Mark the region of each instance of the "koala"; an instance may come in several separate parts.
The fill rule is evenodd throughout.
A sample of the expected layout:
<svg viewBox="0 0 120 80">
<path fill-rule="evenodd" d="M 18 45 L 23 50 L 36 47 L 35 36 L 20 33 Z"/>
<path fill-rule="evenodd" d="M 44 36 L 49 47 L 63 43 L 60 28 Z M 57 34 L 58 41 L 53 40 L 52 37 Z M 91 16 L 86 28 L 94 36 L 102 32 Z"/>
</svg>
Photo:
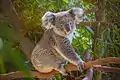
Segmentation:
<svg viewBox="0 0 120 80">
<path fill-rule="evenodd" d="M 75 7 L 77 8 L 73 8 L 67 11 L 60 12 L 56 13 L 50 12 L 46 12 L 42 18 L 42 26 L 46 29 L 41 40 L 38 42 L 32 52 L 31 57 L 31 61 L 36 70 L 37 70 L 42 73 L 48 73 L 52 71 L 53 69 L 60 72 L 61 74 L 66 75 L 67 75 L 66 71 L 62 64 L 64 62 L 69 62 L 75 65 L 79 68 L 80 68 L 84 66 L 84 62 L 80 57 L 75 51 L 71 44 L 72 40 L 73 39 L 69 36 L 73 35 L 73 31 L 76 27 L 76 24 L 78 24 L 82 18 L 82 17 L 84 13 L 83 9 L 79 8 Z"/>
</svg>

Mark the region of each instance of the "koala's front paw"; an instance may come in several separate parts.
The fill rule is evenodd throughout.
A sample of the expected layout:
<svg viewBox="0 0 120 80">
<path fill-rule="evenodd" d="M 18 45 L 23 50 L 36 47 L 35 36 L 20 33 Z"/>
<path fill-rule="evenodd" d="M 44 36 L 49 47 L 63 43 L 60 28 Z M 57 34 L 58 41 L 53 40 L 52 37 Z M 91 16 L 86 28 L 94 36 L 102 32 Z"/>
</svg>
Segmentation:
<svg viewBox="0 0 120 80">
<path fill-rule="evenodd" d="M 60 64 L 58 68 L 54 69 L 60 72 L 63 76 L 67 76 L 68 74 L 63 65 Z"/>
<path fill-rule="evenodd" d="M 59 72 L 64 76 L 67 76 L 68 74 L 65 69 L 61 69 Z"/>
<path fill-rule="evenodd" d="M 80 61 L 77 66 L 80 71 L 82 72 L 85 66 L 85 62 L 84 61 Z"/>
</svg>

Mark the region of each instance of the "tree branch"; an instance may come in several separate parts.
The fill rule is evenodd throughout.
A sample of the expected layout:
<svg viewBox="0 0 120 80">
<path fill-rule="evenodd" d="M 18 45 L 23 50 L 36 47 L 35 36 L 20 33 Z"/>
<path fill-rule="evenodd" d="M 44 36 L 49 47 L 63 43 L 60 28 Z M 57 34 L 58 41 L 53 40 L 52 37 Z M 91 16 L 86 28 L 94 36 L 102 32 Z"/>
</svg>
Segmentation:
<svg viewBox="0 0 120 80">
<path fill-rule="evenodd" d="M 109 63 L 114 64 L 120 64 L 120 58 L 112 57 L 107 57 L 108 58 L 95 59 L 97 60 L 87 62 L 85 63 L 85 67 L 86 69 L 93 66 L 94 65 L 104 65 Z"/>
<path fill-rule="evenodd" d="M 107 71 L 111 72 L 115 72 L 120 73 L 120 68 L 116 68 L 108 67 L 110 69 L 107 69 L 107 67 L 97 66 L 94 65 L 104 65 L 109 63 L 120 64 L 120 58 L 110 57 L 107 58 L 103 58 L 92 61 L 86 62 L 85 64 L 85 68 L 83 69 L 87 69 L 91 67 L 96 68 L 94 69 L 99 71 L 100 70 L 106 71 L 109 72 Z M 24 72 L 20 71 L 13 72 L 5 74 L 2 74 L 0 75 L 0 79 L 11 79 L 22 78 L 27 77 L 42 78 L 50 78 L 57 74 L 61 74 L 60 73 L 54 70 L 52 72 L 48 73 L 40 73 L 36 71 L 30 71 L 31 76 L 26 75 Z M 78 70 L 76 66 L 72 64 L 69 64 L 64 68 L 68 71 L 74 71 Z M 114 70 L 116 71 L 113 71 Z"/>
<path fill-rule="evenodd" d="M 117 73 L 120 74 L 120 68 L 114 67 L 104 66 L 98 65 L 94 65 L 94 69 L 98 71 L 111 72 Z"/>
</svg>

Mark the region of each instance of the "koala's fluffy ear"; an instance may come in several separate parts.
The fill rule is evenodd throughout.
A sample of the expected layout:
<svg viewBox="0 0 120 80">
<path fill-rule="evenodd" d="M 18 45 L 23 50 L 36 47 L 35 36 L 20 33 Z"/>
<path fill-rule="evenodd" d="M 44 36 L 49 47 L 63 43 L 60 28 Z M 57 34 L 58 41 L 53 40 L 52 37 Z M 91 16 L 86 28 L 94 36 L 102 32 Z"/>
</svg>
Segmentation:
<svg viewBox="0 0 120 80">
<path fill-rule="evenodd" d="M 42 26 L 44 29 L 48 29 L 52 28 L 52 25 L 54 25 L 55 17 L 55 13 L 51 12 L 47 11 L 49 12 L 46 12 L 42 18 Z"/>
<path fill-rule="evenodd" d="M 75 7 L 67 11 L 74 17 L 75 17 L 76 22 L 77 24 L 81 21 L 83 20 L 84 10 L 83 9 L 78 7 Z"/>
</svg>

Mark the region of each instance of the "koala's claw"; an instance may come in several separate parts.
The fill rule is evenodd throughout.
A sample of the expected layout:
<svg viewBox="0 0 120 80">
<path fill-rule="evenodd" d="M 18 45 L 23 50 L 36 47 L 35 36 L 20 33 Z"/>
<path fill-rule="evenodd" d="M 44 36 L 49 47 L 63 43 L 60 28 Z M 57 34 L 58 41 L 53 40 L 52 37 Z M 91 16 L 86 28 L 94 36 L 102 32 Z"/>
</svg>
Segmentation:
<svg viewBox="0 0 120 80">
<path fill-rule="evenodd" d="M 63 65 L 60 65 L 59 68 L 55 69 L 56 70 L 60 72 L 63 76 L 67 76 L 68 74 Z"/>
<path fill-rule="evenodd" d="M 86 62 L 79 62 L 77 68 L 78 66 L 78 70 L 80 70 L 82 72 L 85 66 L 84 63 Z"/>
<path fill-rule="evenodd" d="M 69 74 L 66 72 L 62 72 L 60 73 L 64 76 L 67 76 Z"/>
<path fill-rule="evenodd" d="M 66 68 L 62 68 L 60 71 L 60 72 L 63 76 L 67 76 L 68 74 L 66 70 L 64 69 Z"/>
</svg>

